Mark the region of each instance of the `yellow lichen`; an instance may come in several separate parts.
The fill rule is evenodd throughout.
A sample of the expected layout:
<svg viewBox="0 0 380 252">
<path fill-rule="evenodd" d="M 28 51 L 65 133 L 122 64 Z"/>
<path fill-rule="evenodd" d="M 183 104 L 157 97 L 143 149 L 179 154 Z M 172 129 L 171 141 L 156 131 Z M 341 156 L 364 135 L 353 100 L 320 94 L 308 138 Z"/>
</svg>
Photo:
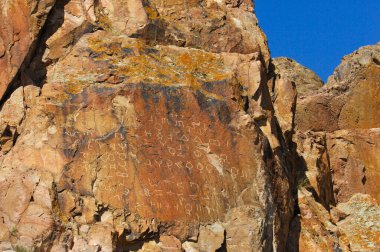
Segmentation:
<svg viewBox="0 0 380 252">
<path fill-rule="evenodd" d="M 75 94 L 82 91 L 84 84 L 96 83 L 96 76 L 104 75 L 107 76 L 111 74 L 120 77 L 125 78 L 123 83 L 140 83 L 142 82 L 167 86 L 182 86 L 187 87 L 193 90 L 198 90 L 208 97 L 216 99 L 222 98 L 203 89 L 203 83 L 208 82 L 217 82 L 232 78 L 231 72 L 225 68 L 222 58 L 218 55 L 200 50 L 192 49 L 185 49 L 168 46 L 149 46 L 143 40 L 128 38 L 121 36 L 110 39 L 90 38 L 88 40 L 89 49 L 93 52 L 93 61 L 98 62 L 104 62 L 100 68 L 93 69 L 79 70 L 68 82 L 77 83 L 68 85 L 68 92 Z M 107 84 L 107 78 L 103 81 L 102 85 Z"/>
</svg>

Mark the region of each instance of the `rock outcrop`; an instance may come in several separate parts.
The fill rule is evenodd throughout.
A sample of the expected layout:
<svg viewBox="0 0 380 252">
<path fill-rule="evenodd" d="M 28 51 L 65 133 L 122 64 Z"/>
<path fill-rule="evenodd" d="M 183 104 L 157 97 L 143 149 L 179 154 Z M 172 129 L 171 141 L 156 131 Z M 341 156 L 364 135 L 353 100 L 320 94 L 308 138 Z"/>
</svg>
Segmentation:
<svg viewBox="0 0 380 252">
<path fill-rule="evenodd" d="M 292 127 L 285 128 L 293 133 L 288 139 L 292 150 L 296 169 L 299 214 L 294 219 L 292 223 L 288 249 L 304 251 L 310 250 L 319 251 L 334 251 L 338 249 L 345 251 L 375 251 L 379 249 L 380 245 L 378 240 L 380 223 L 376 216 L 379 208 L 379 197 L 380 193 L 376 183 L 379 179 L 379 130 L 378 113 L 379 100 L 378 93 L 380 80 L 379 49 L 378 45 L 364 47 L 350 55 L 346 56 L 330 78 L 327 84 L 319 89 L 315 89 L 315 85 L 308 84 L 313 75 L 297 66 L 285 68 L 279 63 L 274 72 L 279 78 L 274 81 L 274 85 L 283 85 L 282 76 L 289 76 L 289 73 L 303 78 L 299 79 L 293 78 L 293 83 L 297 90 L 307 90 L 307 94 L 297 98 L 296 104 L 288 105 L 289 99 L 285 97 L 296 97 L 296 92 L 292 89 L 287 89 L 281 93 L 276 93 L 277 88 L 272 90 L 274 104 L 287 104 L 288 108 L 293 106 L 297 108 L 286 114 L 277 109 L 279 121 L 284 120 L 284 114 L 288 122 L 293 121 Z M 280 105 L 281 110 L 286 106 Z"/>
<path fill-rule="evenodd" d="M 0 251 L 9 251 L 311 251 L 375 251 L 380 248 L 379 191 L 378 187 L 380 160 L 377 154 L 379 150 L 379 45 L 366 47 L 345 58 L 326 85 L 311 71 L 292 60 L 284 58 L 270 59 L 266 38 L 257 23 L 252 2 L 248 0 L 149 1 L 141 0 L 101 0 L 27 1 L 11 0 L 0 3 L 0 65 L 3 70 L 0 75 Z"/>
<path fill-rule="evenodd" d="M 33 57 L 24 60 L 13 77 L 11 86 L 4 84 L 11 93 L 1 109 L 0 232 L 1 246 L 49 251 L 214 251 L 218 250 L 241 251 L 248 250 L 259 251 L 284 250 L 294 205 L 289 177 L 293 169 L 286 155 L 287 149 L 275 116 L 267 85 L 267 70 L 269 55 L 265 37 L 258 26 L 251 1 L 168 1 L 73 1 L 56 2 L 50 14 L 36 44 L 28 46 Z"/>
<path fill-rule="evenodd" d="M 1 1 L 0 6 L 1 10 L 0 15 L 0 70 L 0 98 L 1 100 L 11 84 L 16 81 L 15 78 L 25 63 L 27 61 L 31 58 L 38 39 L 47 17 L 55 2 L 54 0 L 26 1 L 18 0 L 12 0 L 8 1 Z"/>
<path fill-rule="evenodd" d="M 380 44 L 372 46 L 364 47 L 356 52 L 344 58 L 342 63 L 335 71 L 334 75 L 330 77 L 326 86 L 322 92 L 314 96 L 307 97 L 297 104 L 297 112 L 295 121 L 300 130 L 329 131 L 333 131 L 347 129 L 361 129 L 376 128 L 380 126 L 379 107 L 379 79 L 380 71 L 379 66 Z"/>
</svg>

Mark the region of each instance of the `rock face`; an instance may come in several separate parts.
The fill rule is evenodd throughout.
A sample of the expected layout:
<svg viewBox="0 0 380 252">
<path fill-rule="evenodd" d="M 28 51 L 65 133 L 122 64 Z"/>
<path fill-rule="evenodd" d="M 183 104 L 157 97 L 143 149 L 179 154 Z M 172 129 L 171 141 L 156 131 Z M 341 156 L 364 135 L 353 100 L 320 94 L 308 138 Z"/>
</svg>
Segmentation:
<svg viewBox="0 0 380 252">
<path fill-rule="evenodd" d="M 297 84 L 297 90 L 298 98 L 302 99 L 303 98 L 316 92 L 321 89 L 324 83 L 323 82 L 318 75 L 317 75 L 312 71 L 293 60 L 289 58 L 279 57 L 272 60 L 273 67 L 273 71 L 277 78 L 284 79 L 288 79 L 288 80 Z"/>
<path fill-rule="evenodd" d="M 211 0 L 181 1 L 100 0 L 30 1 L 25 2 L 15 0 L 1 2 L 0 41 L 0 93 L 2 100 L 0 116 L 0 251 L 300 251 L 376 251 L 379 247 L 379 191 L 376 183 L 379 179 L 379 135 L 377 118 L 379 71 L 378 45 L 364 48 L 346 58 L 325 87 L 314 73 L 292 60 L 283 58 L 271 60 L 265 36 L 258 26 L 252 1 L 215 1 Z"/>
<path fill-rule="evenodd" d="M 328 131 L 333 131 L 341 129 L 361 129 L 376 128 L 380 126 L 379 107 L 379 92 L 380 70 L 379 66 L 380 44 L 372 46 L 363 47 L 351 55 L 345 57 L 341 65 L 335 71 L 334 75 L 330 77 L 324 91 L 317 95 L 308 97 L 297 104 L 297 110 L 296 119 L 297 125 L 300 130 Z"/>
<path fill-rule="evenodd" d="M 284 250 L 293 209 L 290 176 L 293 168 L 285 154 L 288 148 L 282 142 L 282 134 L 275 117 L 267 86 L 267 70 L 269 55 L 264 35 L 257 25 L 251 1 L 214 2 L 210 1 L 163 2 L 155 1 L 73 1 L 56 2 L 51 11 L 37 44 L 29 47 L 34 56 L 18 67 L 19 77 L 9 89 L 13 91 L 1 109 L 0 240 L 3 247 L 11 246 L 15 249 L 35 249 L 43 251 L 189 251 L 244 250 L 261 251 Z"/>
<path fill-rule="evenodd" d="M 44 0 L 40 1 L 34 0 L 30 1 L 14 0 L 9 1 L 2 1 L 0 4 L 1 11 L 0 16 L 0 40 L 0 69 L 2 69 L 0 73 L 0 100 L 8 88 L 8 87 L 13 81 L 23 64 L 32 53 L 41 30 L 50 11 L 56 0 Z"/>
<path fill-rule="evenodd" d="M 272 96 L 279 121 L 294 122 L 291 128 L 285 128 L 293 133 L 288 139 L 292 150 L 296 169 L 299 215 L 295 216 L 291 226 L 291 231 L 287 245 L 289 250 L 310 251 L 335 251 L 339 249 L 345 251 L 377 251 L 380 247 L 378 238 L 380 224 L 377 215 L 380 193 L 376 183 L 379 179 L 379 132 L 378 111 L 379 101 L 378 92 L 380 80 L 379 49 L 379 44 L 361 48 L 353 54 L 346 56 L 329 79 L 327 85 L 317 90 L 310 85 L 304 83 L 310 83 L 309 71 L 305 71 L 297 65 L 286 68 L 277 63 L 274 73 L 276 78 L 273 85 L 283 85 L 282 76 L 289 76 L 289 72 L 296 76 L 304 76 L 300 79 L 293 78 L 296 90 L 308 90 L 307 95 L 298 97 L 295 105 L 287 105 L 288 107 L 296 106 L 292 114 L 289 109 L 286 114 L 280 113 L 285 106 L 296 94 L 292 88 L 278 93 L 279 88 L 272 89 Z M 276 103 L 280 104 L 280 110 L 276 108 Z"/>
</svg>

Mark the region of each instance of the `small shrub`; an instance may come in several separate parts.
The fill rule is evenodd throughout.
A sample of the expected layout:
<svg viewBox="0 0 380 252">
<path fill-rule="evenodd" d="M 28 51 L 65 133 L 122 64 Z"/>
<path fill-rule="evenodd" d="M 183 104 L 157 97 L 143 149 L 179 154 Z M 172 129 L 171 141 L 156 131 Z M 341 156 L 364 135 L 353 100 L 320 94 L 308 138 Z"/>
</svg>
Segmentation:
<svg viewBox="0 0 380 252">
<path fill-rule="evenodd" d="M 300 190 L 302 188 L 306 187 L 309 183 L 309 181 L 307 177 L 306 176 L 298 180 L 297 185 L 297 189 Z"/>
<path fill-rule="evenodd" d="M 18 231 L 16 227 L 14 227 L 10 230 L 10 234 L 13 236 L 17 236 L 18 232 Z"/>
<path fill-rule="evenodd" d="M 32 252 L 32 250 L 30 250 L 22 246 L 18 245 L 17 244 L 14 248 L 15 251 L 18 252 Z"/>
</svg>

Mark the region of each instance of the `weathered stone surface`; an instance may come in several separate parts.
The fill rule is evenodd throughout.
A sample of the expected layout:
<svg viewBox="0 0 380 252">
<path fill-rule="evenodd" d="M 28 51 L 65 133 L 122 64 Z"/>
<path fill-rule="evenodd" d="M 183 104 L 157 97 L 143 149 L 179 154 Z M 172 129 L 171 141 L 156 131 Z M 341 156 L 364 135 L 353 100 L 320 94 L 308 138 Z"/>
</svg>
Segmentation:
<svg viewBox="0 0 380 252">
<path fill-rule="evenodd" d="M 375 184 L 379 177 L 379 162 L 377 154 L 379 150 L 378 137 L 378 112 L 379 100 L 378 96 L 380 71 L 377 58 L 379 57 L 379 45 L 364 47 L 345 57 L 324 89 L 318 94 L 311 95 L 298 102 L 296 116 L 296 126 L 299 131 L 305 130 L 324 131 L 329 132 L 321 149 L 328 157 L 323 166 L 328 166 L 332 173 L 335 202 L 344 202 L 350 199 L 354 193 L 368 193 L 378 200 L 379 193 Z M 312 156 L 310 150 L 303 151 L 299 147 L 303 146 L 298 139 L 305 139 L 304 133 L 299 132 L 295 141 L 300 154 L 306 162 L 307 169 L 313 169 L 314 163 L 321 165 L 321 157 Z M 321 133 L 309 132 L 306 141 L 311 141 Z M 325 177 L 319 176 L 322 181 L 330 181 Z M 312 147 L 317 145 L 313 144 L 306 144 Z"/>
<path fill-rule="evenodd" d="M 287 245 L 287 251 L 294 251 L 346 251 L 347 245 L 340 243 L 338 229 L 331 220 L 328 211 L 320 204 L 316 202 L 312 194 L 304 188 L 301 188 L 298 192 L 298 204 L 300 212 L 298 216 L 295 217 L 291 225 L 290 238 Z"/>
<path fill-rule="evenodd" d="M 351 83 L 356 76 L 361 70 L 371 66 L 372 65 L 379 65 L 380 61 L 380 42 L 375 45 L 365 46 L 360 48 L 356 51 L 351 54 L 347 55 L 343 57 L 342 62 L 335 70 L 332 76 L 329 77 L 327 84 L 331 86 L 335 86 L 337 88 L 344 86 Z"/>
<path fill-rule="evenodd" d="M 340 232 L 345 235 L 345 239 L 351 251 L 378 251 L 380 247 L 380 207 L 374 198 L 368 195 L 360 194 L 355 194 L 347 203 L 341 203 L 337 205 L 337 210 L 345 214 L 345 217 L 337 223 Z"/>
<path fill-rule="evenodd" d="M 96 5 L 93 0 L 67 0 L 63 1 L 57 1 L 49 16 L 49 20 L 44 27 L 44 33 L 40 36 L 40 41 L 36 49 L 33 57 L 27 68 L 25 70 L 25 74 L 29 76 L 34 84 L 41 85 L 46 82 L 46 75 L 50 67 L 56 63 L 61 58 L 71 51 L 73 46 L 83 34 L 91 32 L 97 29 L 99 20 L 96 15 Z"/>
<path fill-rule="evenodd" d="M 250 0 L 236 1 L 225 1 L 205 0 L 197 1 L 193 0 L 189 1 L 161 1 L 155 0 L 151 1 L 131 0 L 133 1 L 117 0 L 102 0 L 99 7 L 100 19 L 100 25 L 117 33 L 122 33 L 130 36 L 143 38 L 149 41 L 174 45 L 199 48 L 213 52 L 229 52 L 246 53 L 261 52 L 267 64 L 269 61 L 269 53 L 267 45 L 266 37 L 258 26 L 256 17 L 253 12 L 253 4 Z"/>
<path fill-rule="evenodd" d="M 65 240 L 55 242 L 54 248 L 58 250 L 70 247 L 74 251 L 84 248 L 106 251 L 121 250 L 142 243 L 145 250 L 166 247 L 163 234 L 169 234 L 182 242 L 194 240 L 201 251 L 215 250 L 222 247 L 228 234 L 235 246 L 239 241 L 234 233 L 231 220 L 224 217 L 228 212 L 241 207 L 248 207 L 261 219 L 258 226 L 240 225 L 241 230 L 248 236 L 245 248 L 253 248 L 253 244 L 263 250 L 270 250 L 272 246 L 284 247 L 290 216 L 292 212 L 292 202 L 286 168 L 277 159 L 281 158 L 276 149 L 282 149 L 273 121 L 268 92 L 265 92 L 265 65 L 259 54 L 214 54 L 206 51 L 169 46 L 149 46 L 142 41 L 99 31 L 82 37 L 67 56 L 48 69 L 46 84 L 27 110 L 24 105 L 25 116 L 15 144 L 3 158 L 1 171 L 10 177 L 13 169 L 28 173 L 33 170 L 40 176 L 49 174 L 48 178 L 40 179 L 46 183 L 54 181 L 50 203 L 42 202 L 47 211 L 35 220 L 42 229 L 36 234 L 41 241 L 52 232 L 50 220 L 62 228 L 55 230 L 54 238 L 68 232 L 72 245 Z M 31 193 L 19 190 L 18 194 L 25 199 L 19 211 L 37 203 L 30 202 Z M 80 234 L 63 227 L 64 223 L 76 226 Z M 33 236 L 24 245 L 30 248 L 37 238 Z M 160 242 L 143 242 L 160 236 Z M 247 74 L 257 76 L 254 82 L 247 78 Z M 259 118 L 253 115 L 258 111 L 263 114 Z M 239 72 L 246 65 L 247 71 Z M 249 104 L 248 113 L 243 109 Z"/>
<path fill-rule="evenodd" d="M 269 78 L 268 85 L 272 98 L 272 100 L 276 116 L 283 131 L 288 141 L 290 141 L 294 132 L 294 123 L 298 101 L 312 94 L 316 94 L 322 88 L 323 84 L 322 80 L 312 71 L 293 60 L 288 58 L 281 57 L 272 59 L 269 68 Z"/>
<path fill-rule="evenodd" d="M 299 130 L 332 131 L 343 129 L 362 129 L 375 128 L 380 125 L 379 117 L 380 105 L 379 87 L 380 79 L 379 50 L 380 44 L 365 47 L 344 58 L 341 64 L 336 70 L 334 76 L 330 77 L 323 93 L 310 96 L 297 103 L 296 124 Z"/>
<path fill-rule="evenodd" d="M 380 205 L 380 189 L 378 185 L 380 178 L 380 159 L 379 155 L 380 147 L 380 130 L 377 128 L 366 130 L 347 130 L 337 131 L 332 134 L 327 135 L 328 152 L 330 159 L 330 165 L 333 177 L 334 188 L 334 192 L 337 202 L 347 202 L 355 193 L 370 194 Z"/>
<path fill-rule="evenodd" d="M 226 246 L 228 251 L 264 251 L 271 245 L 267 243 L 263 244 L 254 237 L 261 236 L 260 232 L 265 232 L 265 223 L 257 220 L 263 220 L 264 217 L 262 212 L 253 206 L 251 207 L 242 207 L 233 209 L 227 213 L 225 226 L 226 228 Z"/>
<path fill-rule="evenodd" d="M 305 97 L 318 92 L 323 86 L 323 82 L 318 75 L 309 69 L 292 59 L 283 57 L 278 57 L 280 58 L 275 58 L 271 61 L 273 65 L 273 70 L 277 78 L 282 79 L 287 79 L 296 84 L 297 90 L 298 98 L 301 99 Z"/>
<path fill-rule="evenodd" d="M 328 151 L 327 142 L 325 133 L 309 132 L 301 133 L 303 132 L 297 132 L 293 139 L 297 147 L 296 151 L 297 153 L 296 157 L 297 177 L 297 189 L 304 187 L 313 192 L 313 195 L 319 203 L 320 203 L 327 209 L 329 209 L 331 205 L 335 204 L 332 179 L 332 174 L 330 166 L 330 159 L 331 155 Z"/>
<path fill-rule="evenodd" d="M 258 26 L 251 0 L 144 1 L 140 0 L 103 0 L 27 1 L 13 0 L 0 3 L 0 66 L 4 70 L 0 74 L 0 172 L 0 251 L 7 251 L 181 251 L 375 251 L 379 249 L 379 191 L 375 183 L 379 180 L 379 73 L 379 44 L 362 48 L 346 57 L 325 86 L 312 71 L 287 58 L 270 59 L 265 36 Z"/>
<path fill-rule="evenodd" d="M 377 183 L 379 179 L 379 128 L 378 115 L 379 97 L 378 97 L 380 70 L 378 62 L 379 52 L 379 44 L 365 47 L 345 57 L 340 65 L 329 79 L 327 86 L 298 100 L 295 116 L 295 125 L 296 133 L 293 137 L 297 169 L 298 205 L 300 209 L 300 216 L 294 218 L 291 230 L 299 230 L 291 233 L 288 245 L 301 251 L 333 251 L 338 247 L 344 251 L 376 251 L 380 248 L 378 242 L 378 220 L 375 216 L 378 209 L 379 193 Z M 333 229 L 326 229 L 325 220 L 329 220 Z M 305 189 L 310 192 L 305 206 Z M 321 236 L 312 235 L 311 228 L 318 234 L 324 234 Z M 305 214 L 314 218 L 305 218 Z M 319 205 L 319 209 L 312 207 Z M 319 203 L 323 204 L 324 210 Z"/>
<path fill-rule="evenodd" d="M 34 0 L 30 1 L 14 0 L 9 1 L 0 1 L 0 11 L 0 70 L 0 99 L 2 98 L 8 87 L 13 80 L 28 55 L 33 52 L 33 47 L 44 24 L 49 12 L 54 4 L 55 0 L 42 0 L 38 1 Z"/>
</svg>

